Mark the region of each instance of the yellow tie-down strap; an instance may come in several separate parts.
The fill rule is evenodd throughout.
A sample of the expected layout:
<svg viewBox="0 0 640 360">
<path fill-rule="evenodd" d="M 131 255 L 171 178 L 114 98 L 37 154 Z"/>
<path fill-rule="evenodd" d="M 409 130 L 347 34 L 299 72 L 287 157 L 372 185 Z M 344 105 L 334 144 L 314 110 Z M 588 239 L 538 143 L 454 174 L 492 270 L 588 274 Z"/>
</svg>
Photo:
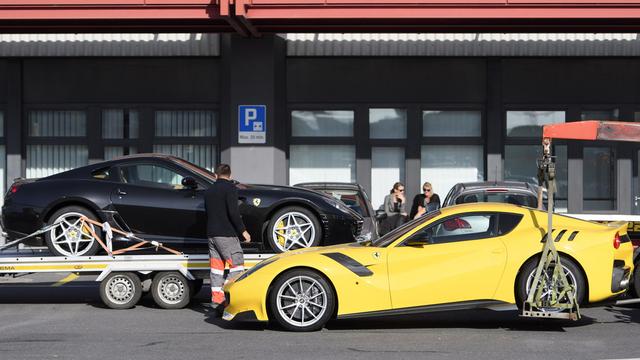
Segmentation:
<svg viewBox="0 0 640 360">
<path fill-rule="evenodd" d="M 202 270 L 209 269 L 210 265 L 209 261 L 190 261 L 186 262 L 182 262 L 181 265 L 189 270 Z M 262 259 L 258 260 L 246 260 L 244 263 L 244 269 L 248 269 L 254 266 L 258 263 L 262 261 Z"/>
<path fill-rule="evenodd" d="M 63 271 L 82 271 L 103 270 L 107 268 L 108 264 L 41 264 L 39 265 L 33 264 L 15 265 L 0 265 L 0 273 L 9 273 L 17 271 L 24 272 L 44 272 L 48 271 L 52 272 Z"/>
</svg>

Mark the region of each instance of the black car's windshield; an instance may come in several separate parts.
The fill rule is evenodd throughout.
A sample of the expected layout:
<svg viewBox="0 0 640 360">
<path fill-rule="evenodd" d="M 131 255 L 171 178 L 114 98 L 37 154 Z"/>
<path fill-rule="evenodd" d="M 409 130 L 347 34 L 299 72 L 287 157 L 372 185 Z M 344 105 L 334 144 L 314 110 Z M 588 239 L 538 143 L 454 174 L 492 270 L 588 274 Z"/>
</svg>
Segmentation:
<svg viewBox="0 0 640 360">
<path fill-rule="evenodd" d="M 213 182 L 216 180 L 214 174 L 210 171 L 206 169 L 185 160 L 180 158 L 173 158 L 174 160 L 175 161 L 179 163 L 186 168 L 200 175 Z"/>
<path fill-rule="evenodd" d="M 440 215 L 441 214 L 440 210 L 435 210 L 430 212 L 423 216 L 408 222 L 399 227 L 395 229 L 383 236 L 371 242 L 372 246 L 381 247 L 385 247 L 391 244 L 406 232 L 415 226 L 422 223 L 430 220 Z"/>
</svg>

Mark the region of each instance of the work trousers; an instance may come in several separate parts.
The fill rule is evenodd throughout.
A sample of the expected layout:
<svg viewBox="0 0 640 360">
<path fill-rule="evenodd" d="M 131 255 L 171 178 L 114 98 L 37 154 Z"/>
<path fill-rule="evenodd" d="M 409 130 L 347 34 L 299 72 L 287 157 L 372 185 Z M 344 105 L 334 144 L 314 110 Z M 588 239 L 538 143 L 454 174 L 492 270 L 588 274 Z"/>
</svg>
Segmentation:
<svg viewBox="0 0 640 360">
<path fill-rule="evenodd" d="M 242 249 L 238 237 L 209 237 L 210 274 L 212 303 L 217 304 L 223 304 L 225 300 L 225 296 L 222 288 L 227 278 L 225 275 L 225 265 L 228 264 L 229 268 L 228 277 L 232 277 L 244 270 L 244 261 Z"/>
</svg>

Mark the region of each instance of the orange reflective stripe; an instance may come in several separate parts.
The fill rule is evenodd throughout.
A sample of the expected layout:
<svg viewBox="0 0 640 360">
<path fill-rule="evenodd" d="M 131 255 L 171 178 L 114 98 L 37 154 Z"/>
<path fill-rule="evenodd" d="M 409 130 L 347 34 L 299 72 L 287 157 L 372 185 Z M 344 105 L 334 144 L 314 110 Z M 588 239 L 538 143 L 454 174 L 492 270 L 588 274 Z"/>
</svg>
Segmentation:
<svg viewBox="0 0 640 360">
<path fill-rule="evenodd" d="M 222 303 L 225 301 L 225 296 L 223 292 L 217 291 L 212 291 L 212 301 L 215 303 L 221 304 Z"/>
<path fill-rule="evenodd" d="M 223 261 L 220 259 L 211 258 L 210 261 L 210 266 L 213 270 L 214 269 L 224 270 L 225 266 Z"/>
</svg>

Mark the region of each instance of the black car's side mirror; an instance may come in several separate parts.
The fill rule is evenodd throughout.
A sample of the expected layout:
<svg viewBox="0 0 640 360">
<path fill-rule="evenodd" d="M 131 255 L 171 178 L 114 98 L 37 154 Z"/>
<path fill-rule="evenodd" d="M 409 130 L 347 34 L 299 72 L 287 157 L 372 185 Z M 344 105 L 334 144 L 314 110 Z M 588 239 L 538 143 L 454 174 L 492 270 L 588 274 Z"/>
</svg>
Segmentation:
<svg viewBox="0 0 640 360">
<path fill-rule="evenodd" d="M 387 213 L 382 209 L 377 209 L 375 213 L 375 218 L 378 220 L 382 220 L 386 218 L 387 217 Z"/>
<path fill-rule="evenodd" d="M 182 179 L 182 184 L 185 188 L 192 189 L 196 189 L 198 186 L 198 184 L 194 178 L 187 176 Z"/>
</svg>

